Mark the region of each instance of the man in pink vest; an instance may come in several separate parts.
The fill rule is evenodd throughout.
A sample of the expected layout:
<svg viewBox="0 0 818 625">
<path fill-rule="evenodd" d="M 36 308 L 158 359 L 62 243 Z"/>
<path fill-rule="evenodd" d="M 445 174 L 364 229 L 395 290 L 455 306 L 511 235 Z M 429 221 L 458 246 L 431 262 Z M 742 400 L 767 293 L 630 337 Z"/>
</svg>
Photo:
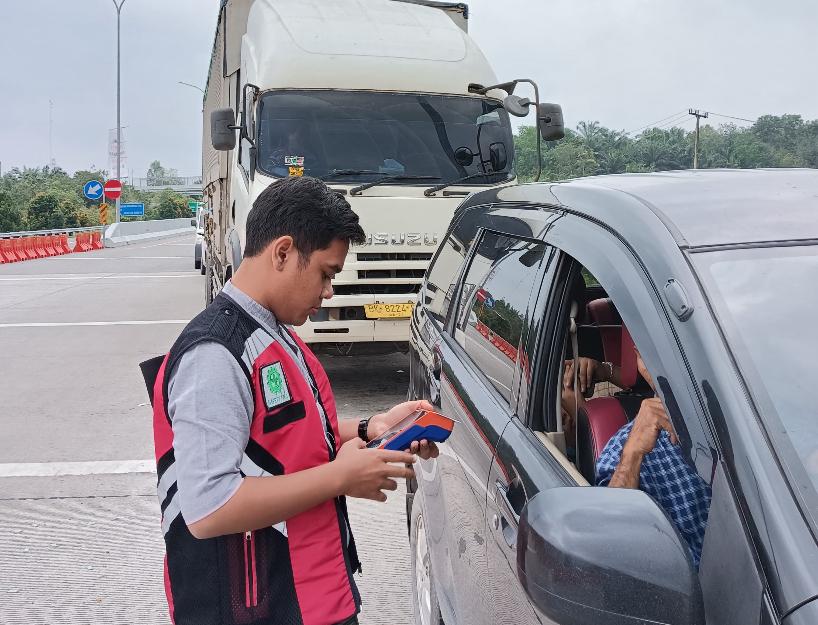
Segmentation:
<svg viewBox="0 0 818 625">
<path fill-rule="evenodd" d="M 432 409 L 426 402 L 406 402 L 370 419 L 339 421 L 329 380 L 317 358 L 288 326 L 301 325 L 333 295 L 332 278 L 342 271 L 349 245 L 364 243 L 364 233 L 346 200 L 316 179 L 291 177 L 274 183 L 259 196 L 247 220 L 244 258 L 238 270 L 210 306 L 189 323 L 166 356 L 142 364 L 152 392 L 159 497 L 166 548 L 165 583 L 171 618 L 178 625 L 331 625 L 356 623 L 361 601 L 352 573 L 360 569 L 344 496 L 386 501 L 385 491 L 397 489 L 396 479 L 412 477 L 413 453 L 427 458 L 438 454 L 433 444 L 413 444 L 411 453 L 365 449 L 365 441 L 379 436 L 418 408 Z"/>
</svg>

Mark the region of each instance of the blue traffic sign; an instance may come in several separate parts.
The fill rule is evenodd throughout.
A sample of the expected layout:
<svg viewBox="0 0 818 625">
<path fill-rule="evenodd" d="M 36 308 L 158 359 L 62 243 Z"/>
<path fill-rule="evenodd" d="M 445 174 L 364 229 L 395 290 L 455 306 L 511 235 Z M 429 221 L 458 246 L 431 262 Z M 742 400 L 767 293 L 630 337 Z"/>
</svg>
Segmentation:
<svg viewBox="0 0 818 625">
<path fill-rule="evenodd" d="M 120 217 L 140 217 L 144 216 L 144 203 L 129 203 L 125 204 L 121 204 L 120 209 Z"/>
<path fill-rule="evenodd" d="M 98 200 L 102 198 L 103 194 L 103 185 L 97 181 L 93 180 L 88 182 L 84 185 L 83 192 L 86 198 L 93 200 Z"/>
</svg>

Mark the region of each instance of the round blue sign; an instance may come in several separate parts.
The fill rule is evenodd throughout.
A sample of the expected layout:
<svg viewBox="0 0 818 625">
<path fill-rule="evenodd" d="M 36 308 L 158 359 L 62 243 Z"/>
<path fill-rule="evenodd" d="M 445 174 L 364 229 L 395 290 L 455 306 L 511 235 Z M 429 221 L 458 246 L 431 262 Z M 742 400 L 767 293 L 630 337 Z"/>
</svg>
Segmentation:
<svg viewBox="0 0 818 625">
<path fill-rule="evenodd" d="M 103 185 L 98 181 L 93 180 L 88 182 L 84 185 L 83 192 L 86 198 L 93 200 L 98 200 L 102 198 L 103 194 Z"/>
</svg>

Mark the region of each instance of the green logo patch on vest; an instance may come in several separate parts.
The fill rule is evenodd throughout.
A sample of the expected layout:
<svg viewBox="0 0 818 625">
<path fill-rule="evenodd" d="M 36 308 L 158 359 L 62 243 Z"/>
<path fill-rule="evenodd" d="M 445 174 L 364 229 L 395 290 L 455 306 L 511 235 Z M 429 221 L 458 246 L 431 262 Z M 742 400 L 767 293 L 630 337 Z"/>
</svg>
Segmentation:
<svg viewBox="0 0 818 625">
<path fill-rule="evenodd" d="M 264 367 L 260 371 L 260 378 L 266 406 L 268 410 L 281 406 L 290 402 L 292 398 L 280 361 Z"/>
</svg>

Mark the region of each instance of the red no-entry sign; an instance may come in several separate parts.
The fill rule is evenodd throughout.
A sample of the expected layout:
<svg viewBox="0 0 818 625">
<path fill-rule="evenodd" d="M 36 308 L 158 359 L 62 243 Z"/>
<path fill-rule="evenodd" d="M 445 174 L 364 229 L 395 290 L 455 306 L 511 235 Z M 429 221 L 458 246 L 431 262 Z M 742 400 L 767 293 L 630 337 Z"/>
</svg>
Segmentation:
<svg viewBox="0 0 818 625">
<path fill-rule="evenodd" d="M 104 186 L 104 192 L 105 196 L 111 199 L 117 199 L 121 196 L 122 190 L 122 183 L 118 180 L 113 179 L 106 182 Z"/>
</svg>

